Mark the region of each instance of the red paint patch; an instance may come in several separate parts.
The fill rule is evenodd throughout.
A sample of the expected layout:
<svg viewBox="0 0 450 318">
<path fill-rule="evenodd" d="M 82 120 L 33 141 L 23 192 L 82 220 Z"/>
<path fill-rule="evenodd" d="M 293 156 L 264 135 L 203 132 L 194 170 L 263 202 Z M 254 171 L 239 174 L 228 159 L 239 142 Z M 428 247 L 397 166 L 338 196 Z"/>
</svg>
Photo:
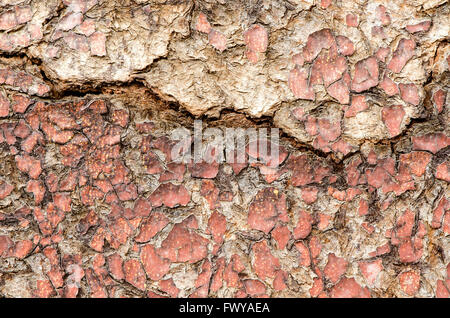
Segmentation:
<svg viewBox="0 0 450 318">
<path fill-rule="evenodd" d="M 190 201 L 190 196 L 186 188 L 182 185 L 177 185 L 170 183 L 166 183 L 160 185 L 151 195 L 149 198 L 153 205 L 151 206 L 158 207 L 164 204 L 166 206 L 172 208 L 178 205 L 182 205 L 183 206 L 187 205 Z"/>
<path fill-rule="evenodd" d="M 399 93 L 399 91 L 398 87 L 395 82 L 393 82 L 386 74 L 383 79 L 379 84 L 379 87 L 384 90 L 385 93 L 389 96 L 393 96 Z"/>
<path fill-rule="evenodd" d="M 352 27 L 357 27 L 359 25 L 358 18 L 356 15 L 352 14 L 347 14 L 346 17 L 346 22 L 347 26 Z"/>
<path fill-rule="evenodd" d="M 146 283 L 145 285 L 146 277 L 144 271 L 139 261 L 138 260 L 130 259 L 124 263 L 123 267 L 126 281 L 135 287 L 141 290 L 145 290 L 145 289 Z"/>
<path fill-rule="evenodd" d="M 366 97 L 363 95 L 355 95 L 353 96 L 352 97 L 352 101 L 350 106 L 345 112 L 345 117 L 348 118 L 356 116 L 356 114 L 365 110 L 368 109 L 368 105 L 366 101 Z"/>
<path fill-rule="evenodd" d="M 259 52 L 257 53 L 262 53 L 266 51 L 268 44 L 268 34 L 265 28 L 258 24 L 256 24 L 251 26 L 248 30 L 244 32 L 244 41 L 250 51 Z"/>
<path fill-rule="evenodd" d="M 415 105 L 415 106 L 419 105 L 420 99 L 419 93 L 417 88 L 415 84 L 409 83 L 411 84 L 399 84 L 400 94 L 402 99 L 406 102 Z"/>
<path fill-rule="evenodd" d="M 330 297 L 335 298 L 370 298 L 370 292 L 367 288 L 363 288 L 356 282 L 354 278 L 343 278 L 338 284 L 333 287 L 330 293 Z"/>
<path fill-rule="evenodd" d="M 386 26 L 390 24 L 391 20 L 389 14 L 388 14 L 386 9 L 383 5 L 379 5 L 376 9 L 376 16 L 383 26 Z"/>
<path fill-rule="evenodd" d="M 158 280 L 162 278 L 169 271 L 170 265 L 170 261 L 159 256 L 156 250 L 153 245 L 147 244 L 141 248 L 140 258 L 148 277 L 153 280 Z"/>
<path fill-rule="evenodd" d="M 442 197 L 435 209 L 434 208 L 431 226 L 433 228 L 440 228 L 442 223 L 443 217 L 447 211 L 450 211 L 450 202 L 444 197 Z"/>
<path fill-rule="evenodd" d="M 420 275 L 414 271 L 407 271 L 409 272 L 404 272 L 402 273 L 398 276 L 400 284 L 401 289 L 407 294 L 410 296 L 414 296 L 418 291 L 420 286 Z"/>
<path fill-rule="evenodd" d="M 163 241 L 160 249 L 158 249 L 158 254 L 162 257 L 174 262 L 186 262 L 195 263 L 207 256 L 207 248 L 208 240 L 199 235 L 193 229 L 197 227 L 194 226 L 196 222 L 195 218 L 192 216 L 186 219 L 182 222 L 175 225 L 165 240 Z"/>
<path fill-rule="evenodd" d="M 361 271 L 361 272 L 368 283 L 370 285 L 374 285 L 379 274 L 383 269 L 382 260 L 380 259 L 376 259 L 378 260 L 370 261 L 365 261 L 359 262 L 359 267 Z"/>
<path fill-rule="evenodd" d="M 401 133 L 401 125 L 403 121 L 403 119 L 406 113 L 401 105 L 390 105 L 392 106 L 387 106 L 383 107 L 382 112 L 382 119 L 386 126 L 388 130 L 391 137 L 395 137 Z"/>
<path fill-rule="evenodd" d="M 278 225 L 271 233 L 271 235 L 275 240 L 279 249 L 284 249 L 291 236 L 291 233 L 287 227 L 287 226 L 282 225 Z"/>
<path fill-rule="evenodd" d="M 288 84 L 290 89 L 296 98 L 299 98 L 309 100 L 315 100 L 315 95 L 314 91 L 312 87 L 308 82 L 308 76 L 305 70 L 300 68 L 296 68 L 291 70 L 289 75 Z"/>
<path fill-rule="evenodd" d="M 332 97 L 336 99 L 340 104 L 348 104 L 350 98 L 348 86 L 343 80 L 340 80 L 330 85 L 327 89 L 328 94 Z"/>
<path fill-rule="evenodd" d="M 250 296 L 252 297 L 256 297 L 264 295 L 266 291 L 265 285 L 261 282 L 257 280 L 254 280 L 248 279 L 244 281 L 244 285 L 246 293 Z"/>
<path fill-rule="evenodd" d="M 336 39 L 337 44 L 339 53 L 345 56 L 351 56 L 355 51 L 355 49 L 352 41 L 346 37 L 344 36 L 337 36 Z"/>
<path fill-rule="evenodd" d="M 433 99 L 435 107 L 436 107 L 437 113 L 441 113 L 444 108 L 444 105 L 446 100 L 447 92 L 441 89 L 438 89 L 433 95 Z"/>
<path fill-rule="evenodd" d="M 416 24 L 412 25 L 408 25 L 407 24 L 406 29 L 409 33 L 426 32 L 430 29 L 431 25 L 431 21 L 426 21 Z"/>
<path fill-rule="evenodd" d="M 9 196 L 12 192 L 14 190 L 14 186 L 13 186 L 8 183 L 4 181 L 0 181 L 0 200 L 2 200 Z M 27 187 L 27 191 L 29 192 L 33 192 L 31 190 L 29 191 L 28 185 Z M 34 187 L 33 188 L 34 190 Z"/>
<path fill-rule="evenodd" d="M 355 68 L 354 76 L 352 82 L 351 89 L 356 92 L 361 92 L 367 90 L 372 87 L 378 85 L 378 75 L 379 77 L 378 63 L 375 57 L 370 57 L 360 61 L 356 63 Z"/>
<path fill-rule="evenodd" d="M 210 46 L 211 45 L 215 48 L 221 52 L 225 50 L 227 47 L 227 40 L 225 36 L 220 32 L 213 29 L 209 32 L 208 37 Z"/>
<path fill-rule="evenodd" d="M 196 29 L 197 31 L 202 32 L 208 34 L 211 30 L 211 26 L 207 19 L 206 15 L 204 13 L 200 12 L 197 20 Z"/>
<path fill-rule="evenodd" d="M 413 150 L 424 150 L 432 152 L 434 154 L 440 150 L 450 145 L 450 137 L 448 137 L 443 133 L 433 133 L 435 134 L 430 134 L 419 136 L 412 136 Z"/>
<path fill-rule="evenodd" d="M 169 223 L 169 219 L 163 214 L 158 212 L 154 212 L 146 221 L 145 220 L 141 226 L 139 234 L 135 239 L 136 242 L 141 243 L 147 242 L 163 229 Z"/>
<path fill-rule="evenodd" d="M 325 9 L 327 8 L 331 5 L 332 1 L 333 0 L 321 0 L 320 4 L 321 8 Z"/>
<path fill-rule="evenodd" d="M 308 267 L 311 265 L 311 258 L 309 250 L 305 243 L 302 241 L 300 241 L 295 243 L 295 246 L 299 254 L 299 263 L 301 266 Z"/>
<path fill-rule="evenodd" d="M 277 272 L 280 268 L 280 264 L 278 258 L 274 257 L 271 252 L 267 245 L 266 241 L 260 241 L 262 242 L 255 243 L 252 248 L 254 255 L 253 267 L 258 277 L 264 280 L 268 277 L 274 278 Z"/>
<path fill-rule="evenodd" d="M 311 33 L 308 37 L 307 43 L 303 50 L 303 54 L 305 61 L 309 62 L 313 61 L 322 50 L 323 49 L 330 49 L 335 51 L 336 53 L 337 49 L 336 44 L 333 36 L 330 29 L 324 29 Z"/>
<path fill-rule="evenodd" d="M 49 280 L 37 280 L 37 283 L 35 292 L 35 296 L 39 298 L 49 298 L 55 295 L 56 294 L 54 289 L 53 289 L 52 285 Z"/>
<path fill-rule="evenodd" d="M 249 210 L 247 222 L 251 228 L 263 231 L 267 233 L 273 228 L 278 220 L 287 221 L 286 199 L 285 195 L 274 188 L 265 188 L 257 193 L 249 208 Z"/>
<path fill-rule="evenodd" d="M 39 205 L 42 201 L 44 197 L 46 191 L 44 185 L 42 181 L 32 180 L 30 180 L 27 184 L 26 188 L 24 189 L 28 192 L 29 192 L 33 193 L 36 205 Z M 1 193 L 0 195 L 0 200 L 1 198 Z"/>
<path fill-rule="evenodd" d="M 23 172 L 28 174 L 31 178 L 36 179 L 39 177 L 42 171 L 41 164 L 40 160 L 34 158 L 30 156 L 25 154 L 26 155 L 20 156 L 19 155 L 15 157 L 15 161 L 18 169 Z"/>
<path fill-rule="evenodd" d="M 333 283 L 337 283 L 341 277 L 346 271 L 348 264 L 348 263 L 344 258 L 338 257 L 333 253 L 329 253 L 331 254 L 328 254 L 328 261 L 325 267 L 323 272 L 326 277 Z"/>
<path fill-rule="evenodd" d="M 317 199 L 318 189 L 315 187 L 307 187 L 303 188 L 301 193 L 302 199 L 305 203 L 310 204 L 314 203 Z"/>
<path fill-rule="evenodd" d="M 123 280 L 125 277 L 123 270 L 123 261 L 121 257 L 121 256 L 116 253 L 115 253 L 107 257 L 107 259 L 109 272 L 110 272 L 112 277 L 117 280 Z"/>
<path fill-rule="evenodd" d="M 87 39 L 89 39 L 89 43 L 91 54 L 95 56 L 105 56 L 106 54 L 106 36 L 104 33 L 100 32 L 95 32 Z"/>
<path fill-rule="evenodd" d="M 312 228 L 313 220 L 312 216 L 310 214 L 303 210 L 302 210 L 297 214 L 299 214 L 299 218 L 296 226 L 293 231 L 293 235 L 296 240 L 299 239 L 303 239 L 307 237 L 310 233 Z"/>
<path fill-rule="evenodd" d="M 437 179 L 440 179 L 445 181 L 450 182 L 450 161 L 446 161 L 436 167 L 436 173 L 435 175 Z"/>
<path fill-rule="evenodd" d="M 414 41 L 410 39 L 401 39 L 397 47 L 396 51 L 395 51 L 391 60 L 388 65 L 388 69 L 396 73 L 399 73 L 410 59 L 415 55 L 415 49 L 416 45 Z"/>
<path fill-rule="evenodd" d="M 3 117 L 7 117 L 9 114 L 9 108 L 10 104 L 8 99 L 2 94 L 0 94 L 0 118 Z"/>
</svg>

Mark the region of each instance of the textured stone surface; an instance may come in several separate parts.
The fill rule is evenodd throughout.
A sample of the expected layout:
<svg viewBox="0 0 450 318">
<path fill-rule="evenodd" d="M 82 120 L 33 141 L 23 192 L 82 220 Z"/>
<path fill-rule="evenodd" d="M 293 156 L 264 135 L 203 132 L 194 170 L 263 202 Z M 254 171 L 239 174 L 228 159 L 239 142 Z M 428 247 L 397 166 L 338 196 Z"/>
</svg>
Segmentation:
<svg viewBox="0 0 450 318">
<path fill-rule="evenodd" d="M 0 297 L 450 297 L 450 111 L 448 106 L 450 47 L 448 43 L 450 6 L 443 0 L 396 1 L 280 1 L 276 0 L 196 1 L 125 0 L 120 2 L 101 0 L 0 0 L 0 260 Z M 275 159 L 248 148 L 244 156 L 262 159 L 264 163 L 173 162 L 172 151 L 176 143 L 171 134 L 174 128 L 193 128 L 193 119 L 201 117 L 204 128 L 281 128 L 281 158 Z"/>
</svg>

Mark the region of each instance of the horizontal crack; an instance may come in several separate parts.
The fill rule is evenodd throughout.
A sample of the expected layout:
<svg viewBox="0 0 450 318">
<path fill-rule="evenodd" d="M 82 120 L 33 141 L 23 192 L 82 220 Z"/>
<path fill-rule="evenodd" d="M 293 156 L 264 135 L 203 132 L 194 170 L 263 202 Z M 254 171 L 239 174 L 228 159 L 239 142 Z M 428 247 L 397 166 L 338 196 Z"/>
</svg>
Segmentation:
<svg viewBox="0 0 450 318">
<path fill-rule="evenodd" d="M 242 111 L 236 110 L 228 107 L 221 109 L 218 119 L 204 114 L 200 116 L 195 116 L 188 111 L 180 102 L 166 99 L 164 96 L 146 85 L 144 79 L 135 76 L 131 80 L 122 82 L 118 81 L 104 82 L 106 81 L 88 81 L 81 83 L 76 83 L 68 81 L 57 81 L 48 75 L 42 60 L 38 58 L 30 56 L 26 50 L 13 53 L 0 53 L 0 58 L 9 59 L 18 59 L 23 61 L 23 64 L 33 65 L 39 68 L 41 79 L 51 87 L 49 97 L 41 97 L 40 100 L 52 102 L 77 98 L 88 98 L 94 96 L 101 96 L 107 98 L 114 95 L 123 94 L 133 96 L 136 91 L 143 91 L 152 102 L 152 107 L 159 111 L 163 111 L 169 109 L 177 113 L 177 116 L 170 117 L 176 122 L 185 125 L 192 129 L 194 120 L 198 119 L 208 123 L 208 127 L 272 128 L 276 128 L 273 117 L 269 116 L 263 116 L 258 118 L 252 117 Z M 280 129 L 281 133 L 280 139 L 297 151 L 313 153 L 312 154 L 323 159 L 333 166 L 336 171 L 341 171 L 344 167 L 343 161 L 349 158 L 360 153 L 360 150 L 351 152 L 339 159 L 334 156 L 332 152 L 328 153 L 316 148 L 311 145 L 300 141 Z M 414 127 L 414 125 L 427 122 L 430 118 L 430 112 L 425 110 L 423 117 L 416 118 L 412 118 L 401 134 L 395 137 L 387 139 L 382 139 L 372 143 L 377 144 L 389 143 L 392 148 L 406 136 L 407 136 Z M 428 75 L 426 83 L 432 83 L 432 74 Z M 137 73 L 142 73 L 149 70 L 150 65 Z M 167 58 L 164 56 L 154 61 Z"/>
</svg>

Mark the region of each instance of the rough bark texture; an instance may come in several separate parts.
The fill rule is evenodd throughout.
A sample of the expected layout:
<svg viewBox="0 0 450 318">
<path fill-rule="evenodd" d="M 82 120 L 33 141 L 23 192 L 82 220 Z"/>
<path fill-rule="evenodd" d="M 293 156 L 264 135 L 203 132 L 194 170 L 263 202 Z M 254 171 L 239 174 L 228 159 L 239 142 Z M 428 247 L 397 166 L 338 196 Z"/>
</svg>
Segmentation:
<svg viewBox="0 0 450 318">
<path fill-rule="evenodd" d="M 450 50 L 448 1 L 442 0 L 381 1 L 295 0 L 178 1 L 174 0 L 0 0 L 0 297 L 428 297 L 450 297 L 450 113 L 448 101 Z M 170 157 L 172 129 L 180 127 L 191 128 L 196 117 L 209 127 L 281 128 L 284 159 L 278 170 L 266 165 L 173 164 Z"/>
</svg>

